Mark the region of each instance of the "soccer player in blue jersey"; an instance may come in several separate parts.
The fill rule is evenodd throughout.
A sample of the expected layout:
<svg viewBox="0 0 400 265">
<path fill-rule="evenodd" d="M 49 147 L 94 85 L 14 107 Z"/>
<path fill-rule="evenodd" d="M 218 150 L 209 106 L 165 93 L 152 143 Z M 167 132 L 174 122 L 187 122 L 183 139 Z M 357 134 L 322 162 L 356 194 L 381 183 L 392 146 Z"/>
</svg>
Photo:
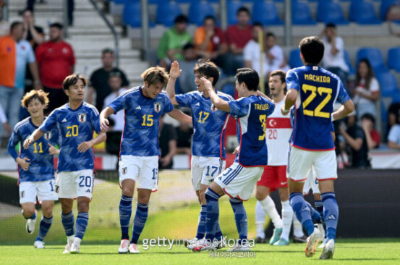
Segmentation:
<svg viewBox="0 0 400 265">
<path fill-rule="evenodd" d="M 105 133 L 101 132 L 100 126 L 99 113 L 95 107 L 83 101 L 84 97 L 85 88 L 87 81 L 84 76 L 77 74 L 72 74 L 64 79 L 63 84 L 63 88 L 69 99 L 68 103 L 54 110 L 38 129 L 37 129 L 24 141 L 24 148 L 28 149 L 30 145 L 36 141 L 46 133 L 56 128 L 60 135 L 60 152 L 57 169 L 56 190 L 60 199 L 62 208 L 62 222 L 67 238 L 67 243 L 64 253 L 79 253 L 80 245 L 88 224 L 89 216 L 89 204 L 92 197 L 94 178 L 94 155 L 92 146 L 105 141 L 106 137 Z M 74 198 L 77 198 L 78 214 L 76 221 L 76 232 L 74 236 L 74 215 L 72 210 Z M 93 131 L 98 133 L 97 137 L 93 139 Z"/>
<path fill-rule="evenodd" d="M 230 202 L 235 215 L 236 224 L 239 235 L 239 239 L 237 243 L 230 251 L 250 251 L 250 245 L 247 239 L 247 215 L 242 202 L 249 199 L 254 189 L 257 182 L 260 178 L 268 161 L 268 156 L 267 147 L 265 139 L 266 133 L 266 121 L 268 116 L 274 111 L 275 105 L 267 99 L 258 95 L 257 89 L 259 84 L 259 78 L 257 72 L 249 68 L 243 68 L 237 70 L 236 79 L 236 86 L 239 96 L 238 100 L 228 102 L 219 97 L 212 88 L 210 81 L 203 78 L 202 79 L 213 104 L 220 110 L 230 113 L 237 121 L 237 132 L 240 144 L 234 164 L 232 165 L 216 178 L 210 185 L 205 194 L 207 204 L 206 237 L 207 241 L 194 249 L 195 251 L 212 250 L 216 248 L 215 243 L 208 236 L 218 222 L 219 212 L 218 199 L 226 193 L 230 198 Z"/>
<path fill-rule="evenodd" d="M 178 62 L 172 62 L 170 73 L 170 80 L 166 89 L 172 103 L 179 106 L 191 108 L 193 121 L 194 133 L 192 143 L 192 155 L 191 166 L 192 184 L 198 198 L 201 208 L 198 224 L 197 233 L 194 239 L 188 241 L 187 247 L 192 250 L 196 245 L 198 241 L 204 238 L 206 227 L 205 227 L 207 215 L 205 193 L 208 187 L 221 172 L 222 168 L 222 164 L 226 157 L 224 145 L 224 133 L 229 117 L 229 113 L 218 109 L 211 101 L 209 94 L 201 80 L 202 76 L 207 79 L 212 83 L 213 90 L 219 78 L 219 71 L 217 66 L 213 63 L 209 61 L 197 63 L 194 69 L 195 81 L 198 90 L 190 93 L 175 95 L 175 83 L 181 72 Z M 218 222 L 213 233 L 208 235 L 208 238 L 215 238 L 223 244 L 222 240 L 223 236 Z M 231 96 L 218 91 L 217 96 L 228 102 L 234 100 Z"/>
<path fill-rule="evenodd" d="M 182 122 L 191 123 L 191 118 L 179 111 L 174 109 L 166 93 L 161 90 L 167 85 L 169 77 L 164 68 L 158 67 L 151 67 L 142 74 L 144 84 L 140 86 L 129 89 L 114 100 L 101 112 L 100 117 L 103 132 L 108 130 L 109 122 L 107 118 L 112 114 L 116 113 L 121 110 L 125 110 L 125 125 L 121 141 L 121 145 L 119 167 L 119 180 L 122 192 L 119 208 L 121 231 L 121 243 L 118 252 L 122 254 L 127 253 L 139 253 L 137 243 L 145 225 L 148 215 L 148 209 L 151 192 L 157 190 L 158 184 L 158 164 L 160 153 L 158 137 L 159 129 L 159 120 L 162 114 L 167 113 L 172 117 Z M 134 192 L 135 185 L 136 185 L 138 194 L 138 200 L 131 241 L 129 241 L 129 224 L 132 212 L 132 199 Z"/>
<path fill-rule="evenodd" d="M 337 177 L 337 166 L 334 141 L 331 135 L 332 121 L 343 118 L 354 110 L 354 105 L 344 88 L 342 83 L 338 77 L 330 72 L 318 66 L 324 56 L 324 44 L 318 37 L 305 37 L 299 45 L 304 66 L 288 71 L 286 79 L 288 91 L 285 102 L 281 109 L 283 115 L 287 115 L 291 107 L 295 104 L 295 118 L 291 140 L 292 147 L 290 153 L 288 169 L 290 193 L 290 202 L 297 217 L 307 231 L 309 236 L 305 252 L 306 257 L 312 257 L 316 252 L 317 243 L 324 239 L 322 233 L 314 227 L 310 208 L 305 201 L 302 194 L 304 182 L 308 176 L 308 172 L 314 167 L 322 198 L 324 219 L 326 224 L 326 239 L 320 259 L 329 259 L 333 258 L 337 225 L 339 216 L 339 211 L 334 191 L 334 181 Z M 334 112 L 333 106 L 336 100 L 343 105 L 338 110 Z"/>
<path fill-rule="evenodd" d="M 40 222 L 40 229 L 34 243 L 35 248 L 44 248 L 44 238 L 48 232 L 52 224 L 53 216 L 53 209 L 54 201 L 58 199 L 55 192 L 54 175 L 55 171 L 54 168 L 53 155 L 59 154 L 59 150 L 55 149 L 53 145 L 58 144 L 58 132 L 55 128 L 44 135 L 32 146 L 28 149 L 20 148 L 20 153 L 18 154 L 15 149 L 18 144 L 22 144 L 23 140 L 34 132 L 46 118 L 44 115 L 44 109 L 48 106 L 49 100 L 46 93 L 41 90 L 33 90 L 23 96 L 22 102 L 22 106 L 28 110 L 30 116 L 20 122 L 15 126 L 8 144 L 8 152 L 18 164 L 19 178 L 19 187 L 20 203 L 23 209 L 22 214 L 25 219 L 27 219 L 26 228 L 27 232 L 31 234 L 34 232 L 37 218 L 35 208 L 36 196 L 41 204 L 43 215 Z"/>
</svg>

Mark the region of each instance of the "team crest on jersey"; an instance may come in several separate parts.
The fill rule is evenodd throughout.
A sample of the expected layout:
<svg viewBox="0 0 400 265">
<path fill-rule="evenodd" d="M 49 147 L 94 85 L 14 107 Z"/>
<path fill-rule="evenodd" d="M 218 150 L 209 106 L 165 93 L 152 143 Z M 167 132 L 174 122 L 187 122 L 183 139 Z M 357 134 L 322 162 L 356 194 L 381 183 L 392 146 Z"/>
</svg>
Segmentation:
<svg viewBox="0 0 400 265">
<path fill-rule="evenodd" d="M 125 168 L 122 168 L 122 174 L 124 174 L 124 176 L 127 172 L 127 167 L 123 167 Z"/>
<path fill-rule="evenodd" d="M 154 102 L 154 109 L 157 113 L 161 111 L 161 103 L 160 102 L 156 102 L 155 104 Z"/>
<path fill-rule="evenodd" d="M 20 193 L 20 198 L 24 198 L 25 193 L 24 195 L 24 193 L 26 192 L 22 191 Z"/>
<path fill-rule="evenodd" d="M 44 137 L 46 140 L 50 140 L 51 136 L 51 132 L 46 132 L 48 133 L 45 133 Z"/>
<path fill-rule="evenodd" d="M 211 105 L 211 109 L 214 113 L 217 109 L 213 103 Z"/>
<path fill-rule="evenodd" d="M 86 113 L 80 113 L 79 115 L 78 113 L 78 118 L 79 122 L 84 123 L 82 122 L 86 122 Z"/>
</svg>

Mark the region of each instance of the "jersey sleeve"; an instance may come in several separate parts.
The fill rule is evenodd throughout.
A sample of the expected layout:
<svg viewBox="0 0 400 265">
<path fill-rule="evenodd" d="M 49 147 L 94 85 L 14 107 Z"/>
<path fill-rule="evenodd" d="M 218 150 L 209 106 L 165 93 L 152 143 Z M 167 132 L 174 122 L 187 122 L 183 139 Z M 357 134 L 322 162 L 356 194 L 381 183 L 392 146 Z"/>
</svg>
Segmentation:
<svg viewBox="0 0 400 265">
<path fill-rule="evenodd" d="M 179 106 L 190 107 L 192 103 L 193 99 L 193 94 L 189 93 L 187 94 L 182 94 L 176 95 L 176 101 L 178 102 Z"/>
<path fill-rule="evenodd" d="M 40 126 L 39 129 L 45 133 L 51 130 L 56 126 L 57 120 L 57 110 L 54 110 Z"/>
<path fill-rule="evenodd" d="M 113 109 L 115 113 L 116 113 L 121 110 L 125 108 L 125 98 L 126 100 L 124 93 L 117 98 L 112 101 L 108 106 L 109 107 Z"/>
<path fill-rule="evenodd" d="M 275 108 L 275 104 L 274 103 L 269 101 L 269 103 L 268 101 L 270 108 L 269 106 L 268 112 L 268 116 L 269 116 L 274 112 Z"/>
<path fill-rule="evenodd" d="M 99 113 L 97 109 L 91 109 L 91 116 L 90 120 L 92 128 L 97 132 L 95 133 L 100 133 L 101 130 L 100 125 Z"/>
<path fill-rule="evenodd" d="M 299 91 L 299 80 L 297 74 L 292 70 L 287 73 L 286 80 L 287 89 L 294 89 L 298 91 Z"/>
<path fill-rule="evenodd" d="M 229 103 L 230 111 L 230 115 L 235 118 L 238 118 L 243 117 L 247 115 L 249 111 L 249 104 L 246 104 L 246 103 L 245 99 L 239 99 L 241 100 L 231 101 Z"/>
<path fill-rule="evenodd" d="M 12 156 L 15 161 L 18 156 L 18 153 L 16 152 L 15 147 L 19 144 L 17 143 L 21 142 L 21 137 L 18 131 L 18 129 L 14 129 L 13 131 L 7 147 L 8 153 Z"/>
<path fill-rule="evenodd" d="M 53 129 L 51 134 L 52 136 L 50 140 L 49 139 L 50 145 L 51 143 L 54 147 L 56 144 L 60 146 L 61 142 L 60 135 L 57 129 Z"/>
<path fill-rule="evenodd" d="M 163 110 L 163 113 L 167 113 L 171 112 L 174 108 L 172 104 L 170 99 L 167 97 L 165 97 L 165 106 Z"/>
<path fill-rule="evenodd" d="M 342 104 L 343 104 L 349 100 L 350 100 L 350 98 L 345 89 L 344 88 L 343 83 L 339 80 L 340 85 L 339 89 L 339 93 L 337 99 L 337 101 L 341 103 Z"/>
</svg>

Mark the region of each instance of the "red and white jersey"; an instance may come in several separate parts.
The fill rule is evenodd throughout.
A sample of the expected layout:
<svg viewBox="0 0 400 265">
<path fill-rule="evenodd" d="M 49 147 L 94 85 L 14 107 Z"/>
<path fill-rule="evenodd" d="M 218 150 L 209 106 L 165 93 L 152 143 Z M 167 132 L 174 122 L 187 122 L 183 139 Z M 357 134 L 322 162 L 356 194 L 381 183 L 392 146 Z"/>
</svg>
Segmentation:
<svg viewBox="0 0 400 265">
<path fill-rule="evenodd" d="M 284 103 L 284 99 L 279 102 L 275 103 L 275 107 L 274 111 L 267 119 L 267 131 L 266 138 L 268 153 L 268 166 L 274 166 L 287 165 L 288 161 L 288 156 L 289 140 L 292 132 L 292 128 L 290 120 L 290 116 L 283 116 L 281 112 L 281 107 Z"/>
</svg>

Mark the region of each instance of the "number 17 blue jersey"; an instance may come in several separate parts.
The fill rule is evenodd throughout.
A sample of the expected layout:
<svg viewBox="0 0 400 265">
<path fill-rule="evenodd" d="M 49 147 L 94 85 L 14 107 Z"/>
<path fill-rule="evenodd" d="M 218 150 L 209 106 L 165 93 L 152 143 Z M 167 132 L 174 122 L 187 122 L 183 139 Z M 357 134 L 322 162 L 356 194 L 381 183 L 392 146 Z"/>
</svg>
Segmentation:
<svg viewBox="0 0 400 265">
<path fill-rule="evenodd" d="M 309 65 L 293 69 L 287 73 L 286 79 L 287 89 L 296 89 L 298 92 L 298 97 L 295 104 L 293 131 L 291 143 L 294 147 L 312 151 L 324 151 L 336 149 L 331 135 L 332 125 L 331 116 L 334 110 L 333 106 L 336 100 L 342 104 L 351 99 L 345 90 L 341 81 L 338 76 L 322 68 L 315 66 Z"/>
</svg>

